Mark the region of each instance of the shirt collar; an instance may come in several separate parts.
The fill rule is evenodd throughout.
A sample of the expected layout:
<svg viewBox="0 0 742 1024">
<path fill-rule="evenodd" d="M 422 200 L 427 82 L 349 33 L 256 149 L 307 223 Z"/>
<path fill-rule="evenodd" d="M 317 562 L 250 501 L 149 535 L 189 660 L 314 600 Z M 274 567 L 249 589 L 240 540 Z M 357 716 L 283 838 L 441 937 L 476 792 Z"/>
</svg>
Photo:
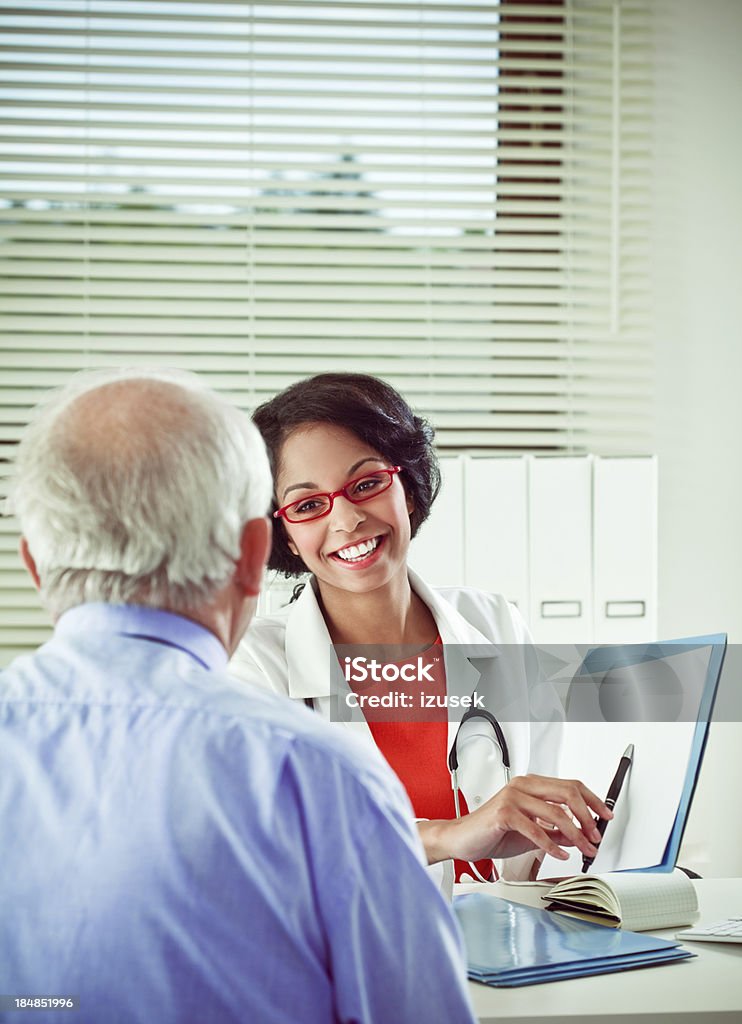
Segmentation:
<svg viewBox="0 0 742 1024">
<path fill-rule="evenodd" d="M 56 623 L 55 635 L 68 636 L 78 633 L 107 633 L 159 643 L 182 651 L 189 655 L 207 670 L 218 671 L 227 667 L 228 654 L 216 636 L 199 623 L 169 611 L 136 605 L 114 605 L 102 603 L 88 603 L 66 610 Z"/>
</svg>

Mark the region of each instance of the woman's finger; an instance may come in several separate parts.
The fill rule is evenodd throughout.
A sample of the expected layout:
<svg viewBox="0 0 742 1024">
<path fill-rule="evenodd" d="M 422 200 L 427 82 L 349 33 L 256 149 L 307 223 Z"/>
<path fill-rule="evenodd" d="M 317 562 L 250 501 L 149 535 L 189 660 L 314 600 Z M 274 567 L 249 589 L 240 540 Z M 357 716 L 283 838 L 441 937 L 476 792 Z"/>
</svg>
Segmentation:
<svg viewBox="0 0 742 1024">
<path fill-rule="evenodd" d="M 564 780 L 535 775 L 519 776 L 517 788 L 537 798 L 568 807 L 572 815 L 576 817 L 586 835 L 599 842 L 599 834 L 596 830 L 592 810 L 608 820 L 613 817 L 613 813 L 596 795 L 578 780 Z"/>
<path fill-rule="evenodd" d="M 511 828 L 527 838 L 534 846 L 543 850 L 548 854 L 561 860 L 566 860 L 569 856 L 568 852 L 562 849 L 554 840 L 551 833 L 539 826 L 534 819 L 521 811 L 514 810 L 510 819 Z"/>
<path fill-rule="evenodd" d="M 572 819 L 562 806 L 521 792 L 517 805 L 517 809 L 525 814 L 536 823 L 537 819 L 543 821 L 560 832 L 568 840 L 568 844 L 577 847 L 586 855 L 592 857 L 596 856 L 598 850 L 589 840 L 588 836 Z"/>
</svg>

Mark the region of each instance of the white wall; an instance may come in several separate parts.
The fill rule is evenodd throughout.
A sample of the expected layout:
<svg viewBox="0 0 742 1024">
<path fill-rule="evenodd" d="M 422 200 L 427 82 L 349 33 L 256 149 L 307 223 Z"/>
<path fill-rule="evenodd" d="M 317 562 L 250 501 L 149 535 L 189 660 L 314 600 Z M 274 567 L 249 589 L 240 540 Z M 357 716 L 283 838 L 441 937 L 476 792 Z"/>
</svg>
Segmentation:
<svg viewBox="0 0 742 1024">
<path fill-rule="evenodd" d="M 672 0 L 656 4 L 658 98 L 656 106 L 654 207 L 656 218 L 653 259 L 656 301 L 657 451 L 659 458 L 659 634 L 667 637 L 726 630 L 731 642 L 742 643 L 742 263 L 742 2 L 738 0 Z M 690 825 L 683 861 L 710 875 L 742 875 L 742 818 L 728 804 L 731 782 L 742 774 L 742 724 L 714 725 Z"/>
</svg>

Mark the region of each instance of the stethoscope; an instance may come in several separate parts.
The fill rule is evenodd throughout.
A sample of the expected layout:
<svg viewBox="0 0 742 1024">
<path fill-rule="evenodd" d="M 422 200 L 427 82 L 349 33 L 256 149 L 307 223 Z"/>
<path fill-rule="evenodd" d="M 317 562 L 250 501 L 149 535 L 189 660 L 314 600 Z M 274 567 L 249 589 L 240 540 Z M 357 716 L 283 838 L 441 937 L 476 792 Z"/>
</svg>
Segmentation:
<svg viewBox="0 0 742 1024">
<path fill-rule="evenodd" d="M 506 784 L 510 782 L 511 776 L 511 765 L 508 745 L 503 731 L 497 719 L 488 710 L 476 708 L 470 708 L 463 716 L 456 733 L 448 755 L 448 765 L 453 793 L 456 818 L 461 819 L 458 774 L 458 741 L 461 730 L 466 722 L 476 718 L 481 718 L 488 722 L 492 728 L 496 742 L 500 749 L 502 762 L 505 774 Z M 491 881 L 481 874 L 474 863 L 468 862 L 470 868 L 477 879 L 483 882 Z"/>
</svg>

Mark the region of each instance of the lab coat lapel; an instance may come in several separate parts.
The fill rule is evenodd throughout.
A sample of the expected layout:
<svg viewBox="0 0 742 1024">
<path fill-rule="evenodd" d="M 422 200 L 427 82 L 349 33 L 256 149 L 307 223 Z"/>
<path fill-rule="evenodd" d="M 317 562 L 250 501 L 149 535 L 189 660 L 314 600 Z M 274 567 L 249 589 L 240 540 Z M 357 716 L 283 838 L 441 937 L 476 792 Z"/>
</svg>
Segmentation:
<svg viewBox="0 0 742 1024">
<path fill-rule="evenodd" d="M 448 693 L 471 694 L 476 688 L 481 678 L 480 673 L 466 658 L 466 647 L 474 647 L 472 654 L 484 661 L 498 656 L 497 646 L 453 607 L 426 584 L 411 568 L 408 575 L 412 588 L 430 609 L 435 619 L 444 648 L 444 657 Z M 449 709 L 447 750 L 450 751 L 461 722 L 462 709 Z M 482 646 L 488 649 L 486 653 L 481 651 Z"/>
<path fill-rule="evenodd" d="M 286 654 L 288 666 L 288 694 L 293 699 L 302 700 L 311 699 L 325 717 L 329 717 L 331 690 L 330 681 L 331 659 L 334 655 L 331 639 L 321 612 L 312 579 L 306 585 L 288 617 L 286 631 Z M 450 604 L 427 585 L 413 570 L 408 569 L 411 587 L 431 610 L 444 646 L 444 654 L 449 692 L 472 693 L 480 679 L 480 673 L 464 657 L 466 645 L 478 648 L 477 657 L 482 657 L 481 647 L 485 646 L 492 651 L 491 658 L 497 657 L 497 647 Z M 460 709 L 451 709 L 448 725 L 448 747 L 449 751 L 457 732 L 461 716 Z M 371 732 L 365 720 L 339 723 L 373 743 Z M 455 646 L 456 654 L 446 650 L 447 645 Z"/>
<path fill-rule="evenodd" d="M 309 580 L 297 600 L 287 620 L 285 644 L 288 669 L 288 695 L 295 700 L 312 700 L 316 710 L 329 720 L 331 712 L 331 659 L 335 657 L 331 639 L 321 612 L 312 580 Z M 357 721 L 344 721 L 338 723 L 355 735 L 375 745 L 371 732 L 365 720 Z"/>
<path fill-rule="evenodd" d="M 469 622 L 456 608 L 428 586 L 417 574 L 410 570 L 409 576 L 412 587 L 430 608 L 436 620 L 443 644 L 449 693 L 472 693 L 478 685 L 484 696 L 487 707 L 498 719 L 508 742 L 513 774 L 522 774 L 528 770 L 530 751 L 530 718 L 528 708 L 517 708 L 512 699 L 521 700 L 528 689 L 521 684 L 511 693 L 508 678 L 513 669 L 513 650 L 509 647 L 503 649 Z M 456 708 L 449 711 L 447 749 L 449 753 L 459 729 L 462 715 Z M 491 733 L 491 727 L 480 719 L 473 719 L 466 727 L 470 733 Z M 477 668 L 466 660 L 466 647 L 471 647 L 470 655 L 477 660 Z M 467 773 L 461 772 L 462 791 L 467 795 Z M 483 776 L 481 789 L 491 795 L 487 788 L 493 783 Z M 506 710 L 503 715 L 500 705 L 504 700 Z M 495 789 L 499 788 L 500 780 L 496 781 Z"/>
</svg>

